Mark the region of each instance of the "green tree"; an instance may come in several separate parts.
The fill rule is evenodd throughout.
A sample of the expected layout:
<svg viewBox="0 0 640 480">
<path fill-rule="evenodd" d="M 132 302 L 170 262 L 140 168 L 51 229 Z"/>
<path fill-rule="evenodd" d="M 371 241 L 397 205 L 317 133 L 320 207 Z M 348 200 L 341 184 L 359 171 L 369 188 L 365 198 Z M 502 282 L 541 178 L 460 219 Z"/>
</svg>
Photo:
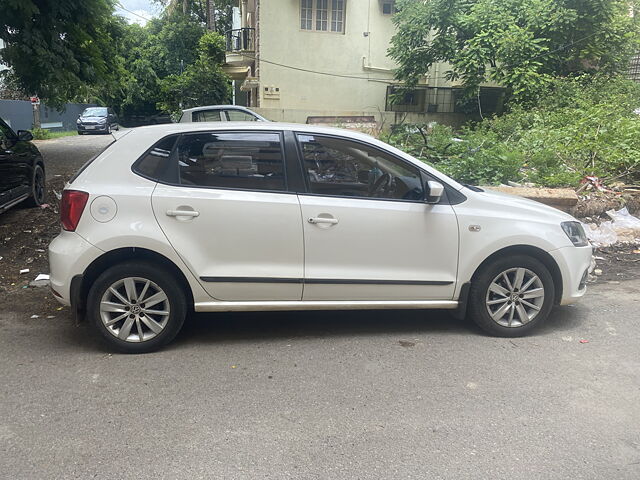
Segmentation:
<svg viewBox="0 0 640 480">
<path fill-rule="evenodd" d="M 198 57 L 196 61 L 185 69 L 183 73 L 170 75 L 160 81 L 162 98 L 158 105 L 163 110 L 167 112 L 176 113 L 183 109 L 203 105 L 218 104 L 228 102 L 231 94 L 230 82 L 221 68 L 225 54 L 225 45 L 223 37 L 219 34 L 214 32 L 207 32 L 200 38 L 197 51 Z"/>
<path fill-rule="evenodd" d="M 399 65 L 395 76 L 412 88 L 435 62 L 449 62 L 450 68 L 446 75 L 451 80 L 460 80 L 470 93 L 476 91 L 481 83 L 494 82 L 506 87 L 509 97 L 517 102 L 528 102 L 536 98 L 549 84 L 554 77 L 593 71 L 612 73 L 626 70 L 630 56 L 639 46 L 635 19 L 629 14 L 633 1 L 624 0 L 397 0 L 398 12 L 393 19 L 397 27 L 389 54 Z"/>
<path fill-rule="evenodd" d="M 88 85 L 96 85 L 115 69 L 110 55 L 113 29 L 112 20 L 113 0 L 4 0 L 0 9 L 0 38 L 5 41 L 6 47 L 0 51 L 0 59 L 11 67 L 10 75 L 15 84 L 29 94 L 36 94 L 52 105 L 60 105 L 76 96 L 78 92 Z"/>
</svg>

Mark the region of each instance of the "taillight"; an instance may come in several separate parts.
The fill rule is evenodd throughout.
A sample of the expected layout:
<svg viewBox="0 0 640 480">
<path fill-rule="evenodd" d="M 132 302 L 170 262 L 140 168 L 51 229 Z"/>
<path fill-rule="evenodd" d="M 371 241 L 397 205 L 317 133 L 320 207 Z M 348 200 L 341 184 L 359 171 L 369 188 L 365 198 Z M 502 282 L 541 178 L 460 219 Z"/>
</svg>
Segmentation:
<svg viewBox="0 0 640 480">
<path fill-rule="evenodd" d="M 69 231 L 75 231 L 89 197 L 89 193 L 75 190 L 63 190 L 60 208 L 61 223 L 64 230 Z"/>
</svg>

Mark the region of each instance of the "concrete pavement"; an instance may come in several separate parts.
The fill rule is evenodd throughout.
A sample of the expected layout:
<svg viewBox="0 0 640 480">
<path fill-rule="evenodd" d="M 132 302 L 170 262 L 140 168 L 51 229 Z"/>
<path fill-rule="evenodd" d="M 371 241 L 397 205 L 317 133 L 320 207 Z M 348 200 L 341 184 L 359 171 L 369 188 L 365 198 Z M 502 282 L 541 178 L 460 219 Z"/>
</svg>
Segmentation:
<svg viewBox="0 0 640 480">
<path fill-rule="evenodd" d="M 639 479 L 640 469 L 640 280 L 619 283 L 594 285 L 579 305 L 555 309 L 549 322 L 534 336 L 514 340 L 485 337 L 472 325 L 439 312 L 332 312 L 204 315 L 191 320 L 177 341 L 161 352 L 141 356 L 111 355 L 92 337 L 86 326 L 74 327 L 65 310 L 52 319 L 30 319 L 27 312 L 0 312 L 0 477 L 15 479 L 158 479 L 433 479 Z"/>
</svg>

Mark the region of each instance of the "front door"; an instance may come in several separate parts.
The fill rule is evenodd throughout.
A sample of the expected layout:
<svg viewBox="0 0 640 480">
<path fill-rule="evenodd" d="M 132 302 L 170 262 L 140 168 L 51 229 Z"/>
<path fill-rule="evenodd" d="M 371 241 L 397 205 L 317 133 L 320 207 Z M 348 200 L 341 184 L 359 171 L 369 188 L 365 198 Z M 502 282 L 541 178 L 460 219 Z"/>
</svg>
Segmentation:
<svg viewBox="0 0 640 480">
<path fill-rule="evenodd" d="M 297 138 L 302 155 L 309 193 L 299 196 L 303 215 L 305 250 L 305 275 L 304 300 L 452 300 L 455 287 L 458 252 L 458 230 L 456 216 L 449 204 L 430 205 L 424 202 L 424 178 L 416 167 L 403 160 L 367 145 L 347 139 L 318 135 L 298 134 Z"/>
<path fill-rule="evenodd" d="M 30 175 L 30 168 L 29 161 L 30 159 L 28 146 L 24 146 L 24 142 L 19 142 L 16 135 L 5 123 L 0 120 L 0 206 L 29 193 Z"/>
<path fill-rule="evenodd" d="M 153 195 L 153 209 L 159 224 L 174 248 L 211 296 L 222 301 L 301 300 L 303 271 L 303 245 L 300 207 L 296 194 L 287 192 L 281 134 L 268 132 L 202 132 L 183 135 L 177 147 L 176 160 L 179 166 L 179 179 L 177 185 L 158 184 Z"/>
</svg>

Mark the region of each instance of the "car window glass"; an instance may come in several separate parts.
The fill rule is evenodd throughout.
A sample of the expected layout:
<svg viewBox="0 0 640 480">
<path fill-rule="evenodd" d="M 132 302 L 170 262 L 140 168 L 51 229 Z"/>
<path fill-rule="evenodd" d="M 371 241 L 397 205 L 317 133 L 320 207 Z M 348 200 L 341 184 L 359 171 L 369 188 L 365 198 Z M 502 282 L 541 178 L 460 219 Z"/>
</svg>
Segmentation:
<svg viewBox="0 0 640 480">
<path fill-rule="evenodd" d="M 107 114 L 107 108 L 103 107 L 92 107 L 84 110 L 82 114 L 83 117 L 100 116 L 106 116 Z"/>
<path fill-rule="evenodd" d="M 225 110 L 228 117 L 229 121 L 257 121 L 256 117 L 246 112 L 237 110 Z"/>
<path fill-rule="evenodd" d="M 257 131 L 256 133 L 205 133 L 189 134 L 182 137 L 178 149 L 178 159 L 181 184 L 217 188 L 232 188 L 256 190 L 285 190 L 285 183 L 280 134 Z"/>
<path fill-rule="evenodd" d="M 360 197 L 382 199 L 422 200 L 424 196 L 421 176 L 418 169 L 384 152 L 361 143 L 339 138 L 300 134 L 297 136 L 300 146 L 311 193 L 338 196 Z"/>
<path fill-rule="evenodd" d="M 218 122 L 222 121 L 221 116 L 221 110 L 207 110 L 201 111 L 193 112 L 193 122 Z"/>
<path fill-rule="evenodd" d="M 152 148 L 148 150 L 146 154 L 135 163 L 134 170 L 138 173 L 152 179 L 158 180 L 164 178 L 165 173 L 169 167 L 169 158 L 174 147 L 178 135 L 174 135 L 165 138 L 156 143 Z"/>
<path fill-rule="evenodd" d="M 15 135 L 11 129 L 6 125 L 2 122 L 0 122 L 0 146 L 5 148 L 8 146 L 7 143 L 11 143 L 10 141 L 15 139 Z"/>
</svg>

